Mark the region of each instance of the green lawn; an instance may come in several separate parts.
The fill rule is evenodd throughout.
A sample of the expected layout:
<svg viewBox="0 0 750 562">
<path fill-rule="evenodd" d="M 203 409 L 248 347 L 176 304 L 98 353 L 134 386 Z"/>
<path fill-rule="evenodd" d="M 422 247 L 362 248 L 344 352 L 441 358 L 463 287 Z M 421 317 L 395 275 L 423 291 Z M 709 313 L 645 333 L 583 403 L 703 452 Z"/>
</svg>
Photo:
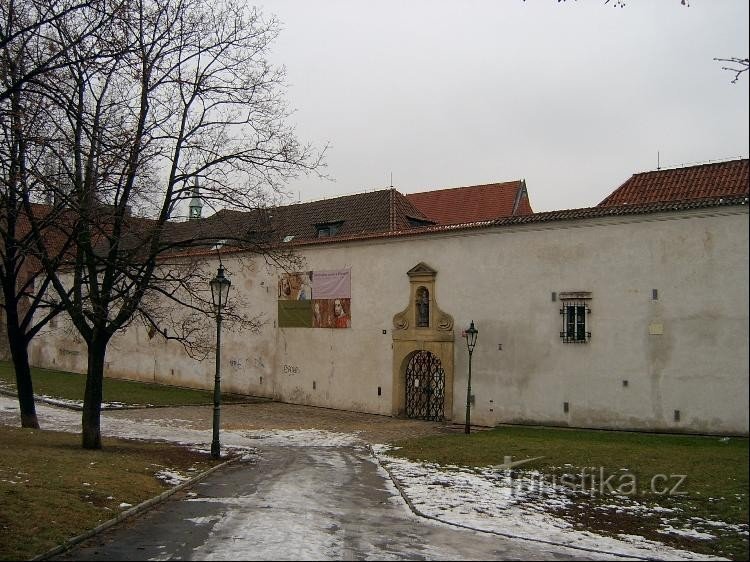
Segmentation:
<svg viewBox="0 0 750 562">
<path fill-rule="evenodd" d="M 567 519 L 575 526 L 614 535 L 618 533 L 636 534 L 680 548 L 742 560 L 748 558 L 748 439 L 624 432 L 505 426 L 470 434 L 438 436 L 397 442 L 393 455 L 450 466 L 476 467 L 478 471 L 503 464 L 509 455 L 513 461 L 542 457 L 514 469 L 520 471 L 540 471 L 544 482 L 579 488 L 579 492 L 571 494 L 573 505 L 559 510 L 558 515 Z M 700 528 L 716 536 L 716 540 L 701 540 L 658 533 L 666 516 L 673 527 Z M 625 505 L 632 500 L 658 510 L 649 513 L 630 512 L 615 507 Z M 709 523 L 701 524 L 699 520 L 727 523 L 736 527 L 724 527 Z M 659 508 L 672 509 L 667 517 Z"/>
<path fill-rule="evenodd" d="M 183 405 L 200 405 L 213 403 L 213 392 L 209 390 L 199 390 L 147 383 L 105 378 L 103 386 L 103 401 L 110 403 L 114 402 L 129 405 L 149 405 L 160 406 Z M 61 399 L 83 401 L 86 375 L 53 370 L 32 368 L 32 380 L 35 394 Z M 16 391 L 15 372 L 11 363 L 0 360 L 0 388 Z M 257 400 L 251 397 L 222 393 L 222 403 L 239 403 Z"/>
<path fill-rule="evenodd" d="M 209 455 L 171 444 L 103 438 L 103 450 L 85 450 L 81 448 L 79 434 L 18 428 L 0 425 L 0 560 L 28 560 L 45 552 L 71 538 L 93 528 L 128 508 L 165 491 L 169 486 L 155 476 L 163 469 L 178 473 L 187 478 L 218 464 Z"/>
</svg>

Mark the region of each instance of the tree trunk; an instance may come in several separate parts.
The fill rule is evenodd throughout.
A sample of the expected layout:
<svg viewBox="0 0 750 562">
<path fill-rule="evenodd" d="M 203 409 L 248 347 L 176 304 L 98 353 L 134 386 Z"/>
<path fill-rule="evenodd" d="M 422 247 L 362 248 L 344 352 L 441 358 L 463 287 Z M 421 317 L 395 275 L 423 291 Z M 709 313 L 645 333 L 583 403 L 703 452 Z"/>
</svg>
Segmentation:
<svg viewBox="0 0 750 562">
<path fill-rule="evenodd" d="M 11 351 L 16 377 L 16 382 L 21 420 L 21 427 L 39 429 L 39 424 L 36 412 L 30 368 L 28 357 L 27 349 L 25 344 L 17 345 L 11 344 Z"/>
<path fill-rule="evenodd" d="M 103 394 L 103 384 L 104 368 L 107 340 L 101 341 L 96 338 L 88 344 L 88 366 L 82 417 L 82 448 L 87 449 L 101 449 L 100 417 Z"/>
<path fill-rule="evenodd" d="M 16 378 L 16 385 L 21 417 L 21 426 L 24 428 L 29 428 L 40 429 L 35 408 L 32 380 L 28 356 L 27 341 L 19 332 L 19 327 L 8 325 L 8 338 L 10 350 Z"/>
</svg>

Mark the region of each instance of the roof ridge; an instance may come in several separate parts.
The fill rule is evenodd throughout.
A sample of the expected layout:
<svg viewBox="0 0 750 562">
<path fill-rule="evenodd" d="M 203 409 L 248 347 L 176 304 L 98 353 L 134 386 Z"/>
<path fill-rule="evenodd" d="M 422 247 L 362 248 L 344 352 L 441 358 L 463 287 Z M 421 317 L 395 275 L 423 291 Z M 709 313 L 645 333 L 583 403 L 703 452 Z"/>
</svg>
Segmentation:
<svg viewBox="0 0 750 562">
<path fill-rule="evenodd" d="M 385 192 L 396 188 L 390 187 L 385 188 L 367 189 L 353 192 L 353 193 L 338 195 L 331 197 L 321 197 L 304 201 L 296 201 L 283 205 L 277 205 L 280 207 L 286 207 L 296 205 L 302 205 L 324 201 L 328 201 L 346 198 L 350 197 L 354 197 Z"/>
<path fill-rule="evenodd" d="M 683 163 L 670 165 L 670 167 L 660 167 L 655 170 L 647 170 L 634 173 L 633 176 L 651 173 L 665 172 L 675 170 L 692 169 L 716 165 L 729 164 L 735 162 L 739 163 L 744 161 L 748 161 L 748 158 L 734 157 L 728 157 L 724 159 L 702 161 L 691 163 Z"/>
<path fill-rule="evenodd" d="M 395 200 L 394 195 L 395 189 L 391 187 L 389 190 L 389 230 L 395 230 L 395 217 L 396 213 L 395 208 Z"/>
<path fill-rule="evenodd" d="M 462 186 L 446 188 L 430 189 L 423 191 L 409 193 L 405 194 L 408 197 L 414 195 L 432 194 L 449 191 L 458 190 L 462 190 L 474 188 L 479 188 L 504 185 L 509 184 L 519 184 L 524 180 L 517 179 L 515 180 L 510 180 L 502 182 L 491 182 L 491 183 Z"/>
</svg>

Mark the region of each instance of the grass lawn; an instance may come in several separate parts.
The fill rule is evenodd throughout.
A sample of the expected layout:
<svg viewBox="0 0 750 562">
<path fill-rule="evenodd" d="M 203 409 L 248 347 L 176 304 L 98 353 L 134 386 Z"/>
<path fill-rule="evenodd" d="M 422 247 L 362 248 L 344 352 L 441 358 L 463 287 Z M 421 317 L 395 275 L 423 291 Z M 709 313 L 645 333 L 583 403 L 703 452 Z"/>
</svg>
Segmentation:
<svg viewBox="0 0 750 562">
<path fill-rule="evenodd" d="M 69 539 L 96 526 L 128 508 L 165 491 L 170 487 L 155 476 L 158 472 L 167 469 L 187 477 L 197 474 L 221 461 L 213 460 L 208 453 L 201 453 L 170 444 L 103 438 L 103 450 L 93 451 L 81 449 L 79 434 L 18 428 L 0 425 L 0 541 L 0 560 L 26 560 L 43 553 Z"/>
<path fill-rule="evenodd" d="M 503 464 L 509 455 L 514 461 L 542 457 L 517 467 L 513 471 L 539 471 L 543 482 L 566 486 L 574 503 L 556 513 L 577 527 L 612 535 L 620 533 L 638 535 L 684 549 L 741 560 L 748 560 L 748 439 L 585 430 L 506 426 L 467 435 L 462 434 L 430 437 L 398 442 L 391 455 L 448 466 L 489 467 Z M 713 540 L 700 540 L 686 536 L 660 533 L 665 524 L 677 529 L 687 527 L 708 532 L 717 538 Z M 622 505 L 632 505 L 631 500 L 650 507 L 642 511 L 621 509 Z"/>
<path fill-rule="evenodd" d="M 159 406 L 182 405 L 200 405 L 213 403 L 213 391 L 191 389 L 155 384 L 105 378 L 103 385 L 103 401 L 109 403 L 118 403 L 126 405 L 152 405 Z M 39 368 L 32 368 L 32 381 L 35 394 L 61 399 L 83 401 L 86 375 Z M 0 360 L 0 388 L 16 391 L 15 373 L 12 363 Z M 222 403 L 240 403 L 253 401 L 253 397 L 222 393 Z"/>
</svg>

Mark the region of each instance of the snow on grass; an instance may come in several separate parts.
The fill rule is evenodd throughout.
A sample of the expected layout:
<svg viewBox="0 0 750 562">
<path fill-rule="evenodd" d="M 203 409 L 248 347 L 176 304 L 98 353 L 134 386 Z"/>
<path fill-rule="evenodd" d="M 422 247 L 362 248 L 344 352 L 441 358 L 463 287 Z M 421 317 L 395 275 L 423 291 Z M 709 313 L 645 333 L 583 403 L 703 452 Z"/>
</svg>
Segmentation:
<svg viewBox="0 0 750 562">
<path fill-rule="evenodd" d="M 549 513 L 550 509 L 568 505 L 570 490 L 549 485 L 532 472 L 525 473 L 463 468 L 448 470 L 435 464 L 415 462 L 387 455 L 387 446 L 374 446 L 373 450 L 381 463 L 395 479 L 413 506 L 423 514 L 443 522 L 525 539 L 546 541 L 562 545 L 628 556 L 668 560 L 696 560 L 721 559 L 671 548 L 663 544 L 638 537 L 634 540 L 623 534 L 619 539 L 601 536 L 594 533 L 573 528 L 571 524 Z M 650 509 L 634 501 L 628 506 L 611 506 L 645 513 Z M 694 538 L 705 534 L 695 530 Z"/>
<path fill-rule="evenodd" d="M 51 405 L 73 409 L 79 411 L 83 409 L 83 401 L 79 400 L 67 399 L 42 395 L 34 394 L 35 399 Z M 151 406 L 150 404 L 142 405 L 137 405 L 127 404 L 120 402 L 102 402 L 101 407 L 102 410 L 112 410 L 123 409 L 134 406 L 139 407 L 147 407 Z"/>
<path fill-rule="evenodd" d="M 682 528 L 678 529 L 668 525 L 663 528 L 658 530 L 659 533 L 666 534 L 670 534 L 692 538 L 700 540 L 712 540 L 716 538 L 715 536 L 708 533 L 698 531 L 698 530 L 687 528 Z"/>
<path fill-rule="evenodd" d="M 164 482 L 170 486 L 176 486 L 188 480 L 189 478 L 177 472 L 168 469 L 164 469 L 154 473 L 154 476 L 158 479 Z"/>
<path fill-rule="evenodd" d="M 704 526 L 723 529 L 738 533 L 748 533 L 749 528 L 748 524 L 732 524 L 721 521 L 711 520 L 698 517 L 691 517 L 690 520 L 697 526 Z"/>
</svg>

